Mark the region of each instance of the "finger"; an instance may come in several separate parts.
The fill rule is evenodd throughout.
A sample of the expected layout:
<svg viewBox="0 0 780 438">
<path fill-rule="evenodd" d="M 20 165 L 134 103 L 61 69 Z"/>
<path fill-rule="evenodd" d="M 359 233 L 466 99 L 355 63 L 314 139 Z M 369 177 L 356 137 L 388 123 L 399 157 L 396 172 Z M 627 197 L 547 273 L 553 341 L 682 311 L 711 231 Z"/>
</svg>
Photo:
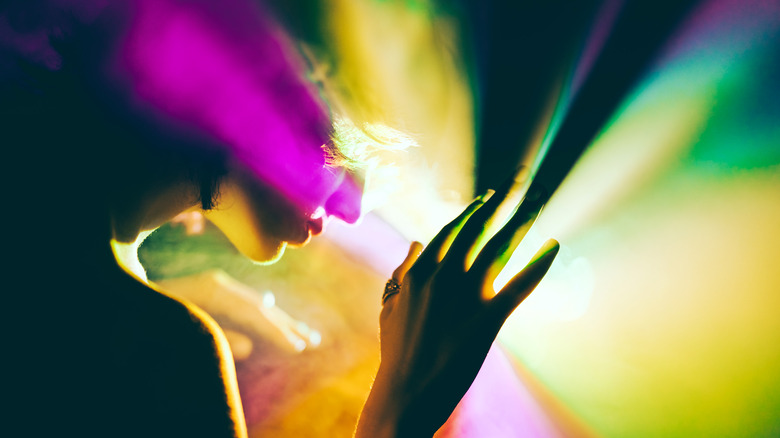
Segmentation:
<svg viewBox="0 0 780 438">
<path fill-rule="evenodd" d="M 492 237 L 482 249 L 471 266 L 469 272 L 480 278 L 484 284 L 490 287 L 500 272 L 506 265 L 512 254 L 540 214 L 546 200 L 546 191 L 539 186 L 532 185 L 525 197 L 509 220 L 496 235 Z"/>
<path fill-rule="evenodd" d="M 382 298 L 383 307 L 394 296 L 400 293 L 401 289 L 401 285 L 408 271 L 414 264 L 422 251 L 423 247 L 421 243 L 414 241 L 410 245 L 408 253 L 405 259 L 393 273 L 391 279 L 386 283 Z"/>
<path fill-rule="evenodd" d="M 414 264 L 420 256 L 422 252 L 423 246 L 420 242 L 414 241 L 410 244 L 409 251 L 405 259 L 393 273 L 392 277 L 397 283 L 402 283 L 405 276 L 408 271 Z"/>
<path fill-rule="evenodd" d="M 498 324 L 498 329 L 514 310 L 537 286 L 549 269 L 559 251 L 559 243 L 553 239 L 549 239 L 537 252 L 530 263 L 514 277 L 510 280 L 507 284 L 489 303 L 489 308 L 490 320 Z"/>
<path fill-rule="evenodd" d="M 442 229 L 432 240 L 423 252 L 419 258 L 419 264 L 434 264 L 439 263 L 460 229 L 469 217 L 483 205 L 485 201 L 491 198 L 494 192 L 490 190 L 474 199 L 459 216 L 442 228 Z"/>
<path fill-rule="evenodd" d="M 471 215 L 454 238 L 449 248 L 446 252 L 447 263 L 466 270 L 466 260 L 473 247 L 474 247 L 501 203 L 505 200 L 511 189 L 516 183 L 524 180 L 527 172 L 523 171 L 514 174 L 509 178 L 497 189 L 495 193 L 481 208 Z"/>
</svg>

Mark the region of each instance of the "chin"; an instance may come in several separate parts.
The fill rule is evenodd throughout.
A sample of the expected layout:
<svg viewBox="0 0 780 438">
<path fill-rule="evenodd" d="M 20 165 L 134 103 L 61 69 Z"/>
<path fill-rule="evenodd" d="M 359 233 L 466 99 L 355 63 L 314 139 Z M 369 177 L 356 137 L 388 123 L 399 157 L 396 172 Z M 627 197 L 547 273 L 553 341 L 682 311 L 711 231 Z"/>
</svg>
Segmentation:
<svg viewBox="0 0 780 438">
<path fill-rule="evenodd" d="M 280 260 L 284 253 L 287 246 L 287 242 L 280 242 L 276 247 L 267 247 L 253 248 L 253 251 L 240 251 L 254 263 L 260 265 L 270 265 L 275 263 Z"/>
</svg>

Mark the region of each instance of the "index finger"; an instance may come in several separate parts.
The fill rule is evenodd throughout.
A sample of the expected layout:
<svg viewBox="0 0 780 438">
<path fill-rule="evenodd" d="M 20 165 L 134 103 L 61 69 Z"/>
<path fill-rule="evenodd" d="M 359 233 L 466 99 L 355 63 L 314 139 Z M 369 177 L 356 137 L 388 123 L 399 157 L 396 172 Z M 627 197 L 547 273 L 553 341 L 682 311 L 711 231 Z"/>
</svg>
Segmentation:
<svg viewBox="0 0 780 438">
<path fill-rule="evenodd" d="M 427 265 L 427 267 L 433 266 L 439 262 L 447 251 L 455 237 L 467 219 L 485 203 L 485 200 L 491 197 L 493 193 L 489 191 L 484 194 L 479 196 L 470 204 L 466 208 L 459 216 L 443 227 L 441 231 L 434 237 L 422 253 L 418 260 L 418 265 Z"/>
<path fill-rule="evenodd" d="M 392 274 L 392 279 L 396 280 L 400 284 L 403 280 L 408 270 L 412 267 L 419 257 L 423 249 L 423 245 L 419 242 L 413 241 L 410 246 L 407 256 L 404 260 L 399 266 Z"/>
<path fill-rule="evenodd" d="M 516 183 L 525 181 L 528 173 L 526 168 L 522 168 L 520 171 L 514 174 L 503 183 L 492 197 L 478 210 L 467 220 L 460 231 L 454 239 L 446 255 L 446 263 L 451 264 L 459 269 L 465 270 L 468 256 L 476 245 L 487 227 L 488 224 L 501 204 L 506 198 L 512 188 Z"/>
<path fill-rule="evenodd" d="M 484 284 L 490 286 L 507 263 L 510 257 L 540 214 L 546 199 L 546 191 L 540 186 L 534 183 L 529 189 L 524 198 L 510 219 L 485 245 L 479 253 L 469 269 L 469 273 L 481 277 Z"/>
</svg>

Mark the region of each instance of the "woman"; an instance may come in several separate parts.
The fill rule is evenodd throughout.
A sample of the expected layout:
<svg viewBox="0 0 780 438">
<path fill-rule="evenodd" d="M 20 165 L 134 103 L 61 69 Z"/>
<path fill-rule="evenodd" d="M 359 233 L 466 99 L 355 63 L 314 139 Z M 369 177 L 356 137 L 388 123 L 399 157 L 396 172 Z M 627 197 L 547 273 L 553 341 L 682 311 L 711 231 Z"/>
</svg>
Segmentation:
<svg viewBox="0 0 780 438">
<path fill-rule="evenodd" d="M 246 436 L 230 350 L 218 326 L 196 306 L 169 297 L 145 283 L 134 252 L 145 235 L 183 211 L 202 211 L 245 255 L 262 264 L 276 261 L 287 245 L 301 246 L 321 231 L 328 216 L 354 223 L 360 215 L 360 181 L 333 161 L 340 153 L 330 135 L 330 120 L 314 89 L 300 75 L 302 63 L 290 50 L 287 35 L 257 6 L 241 0 L 226 2 L 147 0 L 90 3 L 63 0 L 10 4 L 1 12 L 4 136 L 12 146 L 6 162 L 16 164 L 4 173 L 17 188 L 9 195 L 14 229 L 8 240 L 8 252 L 18 255 L 7 266 L 28 290 L 12 324 L 28 328 L 15 336 L 21 361 L 18 398 L 22 415 L 13 417 L 28 430 L 24 435 L 135 436 Z M 480 196 L 425 248 L 416 241 L 386 287 L 381 318 L 381 365 L 356 431 L 357 437 L 430 436 L 443 424 L 473 380 L 503 321 L 544 276 L 557 252 L 557 243 L 549 240 L 529 265 L 493 297 L 492 282 L 522 233 L 541 211 L 541 191 L 533 186 L 509 223 L 468 263 L 482 231 L 514 183 L 514 177 L 493 193 Z"/>
</svg>

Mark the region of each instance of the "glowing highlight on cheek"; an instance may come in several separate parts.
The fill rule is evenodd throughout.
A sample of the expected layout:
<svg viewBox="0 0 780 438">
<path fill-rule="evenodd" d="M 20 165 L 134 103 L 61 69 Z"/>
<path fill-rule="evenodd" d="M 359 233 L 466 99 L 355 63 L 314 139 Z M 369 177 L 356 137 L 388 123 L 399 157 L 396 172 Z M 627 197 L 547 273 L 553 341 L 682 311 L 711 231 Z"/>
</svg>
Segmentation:
<svg viewBox="0 0 780 438">
<path fill-rule="evenodd" d="M 344 174 L 327 168 L 322 147 L 328 140 L 330 121 L 324 105 L 316 99 L 316 92 L 303 78 L 301 65 L 285 36 L 250 3 L 241 1 L 220 2 L 220 11 L 210 10 L 206 4 L 181 4 L 164 0 L 139 1 L 135 17 L 116 66 L 119 74 L 128 73 L 132 90 L 140 101 L 172 119 L 205 134 L 225 146 L 263 181 L 278 190 L 306 211 L 321 207 L 340 183 L 347 189 L 341 195 L 340 204 L 354 206 L 343 210 L 359 210 L 360 191 L 356 184 L 343 183 Z"/>
</svg>

